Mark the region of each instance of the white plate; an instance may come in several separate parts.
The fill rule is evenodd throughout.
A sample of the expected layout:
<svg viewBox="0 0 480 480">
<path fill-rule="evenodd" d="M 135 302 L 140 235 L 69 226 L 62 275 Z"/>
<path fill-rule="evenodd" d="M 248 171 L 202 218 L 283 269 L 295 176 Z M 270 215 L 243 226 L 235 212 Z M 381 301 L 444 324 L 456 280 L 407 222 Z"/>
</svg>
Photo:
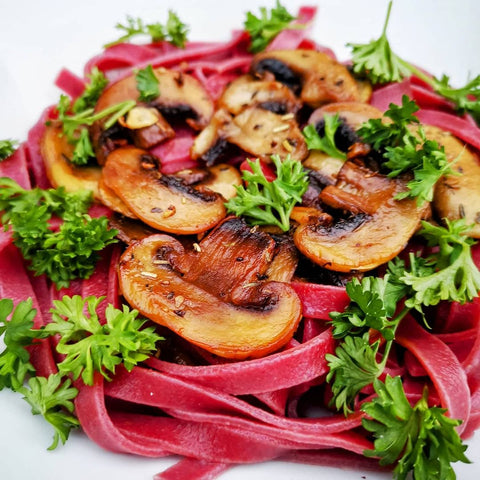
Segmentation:
<svg viewBox="0 0 480 480">
<path fill-rule="evenodd" d="M 44 107 L 57 101 L 59 94 L 52 81 L 63 65 L 79 75 L 86 60 L 98 52 L 102 44 L 119 37 L 113 26 L 128 14 L 152 21 L 165 21 L 168 8 L 174 9 L 191 28 L 190 38 L 200 40 L 226 40 L 231 30 L 242 26 L 246 10 L 257 12 L 259 6 L 273 6 L 274 0 L 230 2 L 223 0 L 170 0 L 166 1 L 130 0 L 50 0 L 45 2 L 32 0 L 2 1 L 0 20 L 0 139 L 11 138 L 24 139 L 28 129 L 36 120 Z M 0 395 L 0 420 L 1 444 L 0 479 L 5 480 L 58 480 L 67 478 L 71 480 L 113 478 L 117 480 L 146 480 L 173 463 L 173 460 L 145 459 L 105 452 L 79 432 L 73 433 L 67 444 L 53 452 L 45 451 L 51 440 L 51 428 L 40 418 L 31 415 L 27 404 L 17 395 L 4 390 Z M 394 50 L 403 57 L 418 64 L 437 75 L 448 73 L 456 85 L 462 85 L 468 77 L 480 73 L 480 30 L 478 26 L 480 3 L 474 0 L 398 0 L 393 8 L 389 34 Z M 366 42 L 380 34 L 388 1 L 321 0 L 313 36 L 316 40 L 333 48 L 341 60 L 348 58 L 347 42 Z M 308 480 L 312 478 L 347 479 L 388 479 L 390 475 L 271 462 L 260 465 L 237 466 L 220 477 L 225 480 L 244 479 Z M 478 479 L 480 475 L 480 438 L 477 433 L 467 452 L 474 464 L 455 466 L 461 480 Z M 293 13 L 304 2 L 284 0 L 283 4 Z"/>
</svg>

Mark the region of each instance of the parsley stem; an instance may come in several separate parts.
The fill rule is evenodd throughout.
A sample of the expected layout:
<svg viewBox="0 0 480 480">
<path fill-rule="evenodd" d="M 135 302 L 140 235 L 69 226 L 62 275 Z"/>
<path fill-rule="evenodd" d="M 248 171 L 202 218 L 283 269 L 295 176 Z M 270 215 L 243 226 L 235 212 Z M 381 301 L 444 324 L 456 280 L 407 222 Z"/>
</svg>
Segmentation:
<svg viewBox="0 0 480 480">
<path fill-rule="evenodd" d="M 382 32 L 382 37 L 386 37 L 386 33 L 389 21 L 391 11 L 393 3 L 393 0 L 390 0 L 388 7 L 385 21 Z"/>
</svg>

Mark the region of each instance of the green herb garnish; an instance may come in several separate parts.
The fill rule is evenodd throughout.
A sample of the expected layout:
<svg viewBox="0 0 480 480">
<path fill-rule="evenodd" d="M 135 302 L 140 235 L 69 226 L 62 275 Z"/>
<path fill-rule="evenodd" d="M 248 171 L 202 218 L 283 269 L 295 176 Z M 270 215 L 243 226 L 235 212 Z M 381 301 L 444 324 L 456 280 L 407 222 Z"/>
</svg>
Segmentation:
<svg viewBox="0 0 480 480">
<path fill-rule="evenodd" d="M 108 245 L 115 242 L 116 230 L 108 228 L 108 221 L 106 217 L 92 218 L 86 213 L 92 201 L 92 194 L 88 191 L 69 193 L 63 188 L 43 190 L 38 188 L 27 190 L 20 187 L 14 180 L 5 177 L 0 179 L 0 209 L 3 213 L 1 220 L 5 227 L 11 226 L 13 233 L 13 241 L 29 264 L 29 268 L 37 275 L 46 274 L 59 288 L 68 286 L 71 280 L 78 278 L 87 278 L 93 273 L 96 263 L 99 258 L 98 252 L 102 250 Z M 52 229 L 49 223 L 54 215 L 63 220 L 57 230 Z"/>
<path fill-rule="evenodd" d="M 415 480 L 429 480 L 434 478 L 440 480 L 449 480 L 457 478 L 450 464 L 458 461 L 470 463 L 465 454 L 466 447 L 455 429 L 461 422 L 446 416 L 446 409 L 428 406 L 428 392 L 426 387 L 420 400 L 412 407 L 406 397 L 400 377 L 387 376 L 384 383 L 377 379 L 374 382 L 374 389 L 378 396 L 369 402 L 362 405 L 361 409 L 371 418 L 361 420 L 363 427 L 375 436 L 374 449 L 365 451 L 363 455 L 380 458 L 380 465 L 389 465 L 398 462 L 393 472 L 395 479 L 405 480 L 411 471 Z"/>
<path fill-rule="evenodd" d="M 159 85 L 159 81 L 155 74 L 153 70 L 152 65 L 149 65 L 143 69 L 137 70 L 135 76 L 137 87 L 138 92 L 139 90 L 139 94 L 138 101 L 149 102 L 157 98 L 160 94 Z"/>
<path fill-rule="evenodd" d="M 14 140 L 0 140 L 0 162 L 11 156 L 15 151 L 18 144 L 18 141 Z"/>
<path fill-rule="evenodd" d="M 276 168 L 276 179 L 270 182 L 266 179 L 261 167 L 260 160 L 248 162 L 252 172 L 243 170 L 243 179 L 246 183 L 246 187 L 236 185 L 237 195 L 226 203 L 227 210 L 238 216 L 242 216 L 250 223 L 254 225 L 276 225 L 283 231 L 288 231 L 290 227 L 290 214 L 294 206 L 302 201 L 302 196 L 308 188 L 308 181 L 307 176 L 300 162 L 293 159 L 289 155 L 283 160 L 277 155 L 272 155 L 272 160 Z"/>
<path fill-rule="evenodd" d="M 325 114 L 324 117 L 325 132 L 323 137 L 320 136 L 314 125 L 311 124 L 306 126 L 303 130 L 303 135 L 305 138 L 308 150 L 321 150 L 331 157 L 346 160 L 346 153 L 339 150 L 335 142 L 335 134 L 337 130 L 341 125 L 341 122 L 338 114 L 332 115 Z"/>
<path fill-rule="evenodd" d="M 272 8 L 269 13 L 265 7 L 260 7 L 260 17 L 255 16 L 252 12 L 248 12 L 244 23 L 245 29 L 250 35 L 251 42 L 250 47 L 251 52 L 256 53 L 263 51 L 274 38 L 283 30 L 287 28 L 294 28 L 298 29 L 305 28 L 305 25 L 295 24 L 291 22 L 297 18 L 289 13 L 283 5 L 277 0 L 276 7 Z"/>
<path fill-rule="evenodd" d="M 187 40 L 188 28 L 171 9 L 169 10 L 166 24 L 156 23 L 145 24 L 142 19 L 128 16 L 126 24 L 119 23 L 115 26 L 119 30 L 125 32 L 120 38 L 103 46 L 107 48 L 117 44 L 127 42 L 139 35 L 150 36 L 152 42 L 166 41 L 180 48 L 184 48 Z"/>
<path fill-rule="evenodd" d="M 392 6 L 392 0 L 388 6 L 386 18 L 381 36 L 367 44 L 348 44 L 352 49 L 353 71 L 357 74 L 367 77 L 373 84 L 380 83 L 398 82 L 413 74 L 420 78 L 428 84 L 439 94 L 452 102 L 460 113 L 470 113 L 480 123 L 480 75 L 469 81 L 464 87 L 456 89 L 449 86 L 449 77 L 445 75 L 440 79 L 427 75 L 415 66 L 396 55 L 392 50 L 386 34 Z"/>
</svg>

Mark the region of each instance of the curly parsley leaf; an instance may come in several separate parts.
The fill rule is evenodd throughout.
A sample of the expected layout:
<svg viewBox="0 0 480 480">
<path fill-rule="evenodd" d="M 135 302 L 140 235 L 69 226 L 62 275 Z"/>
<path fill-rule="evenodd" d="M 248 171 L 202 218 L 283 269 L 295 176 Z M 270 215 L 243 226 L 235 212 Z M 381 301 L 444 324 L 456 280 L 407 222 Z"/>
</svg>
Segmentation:
<svg viewBox="0 0 480 480">
<path fill-rule="evenodd" d="M 74 405 L 72 401 L 78 394 L 78 390 L 71 386 L 71 379 L 64 379 L 61 374 L 52 374 L 48 378 L 42 377 L 31 377 L 28 382 L 28 387 L 21 390 L 24 395 L 25 400 L 30 404 L 34 415 L 41 414 L 54 428 L 54 439 L 48 450 L 54 450 L 58 445 L 60 440 L 64 445 L 72 428 L 80 427 L 79 420 L 73 415 Z"/>
<path fill-rule="evenodd" d="M 384 122 L 380 119 L 372 119 L 362 125 L 357 132 L 363 141 L 372 145 L 374 149 L 381 151 L 386 161 L 381 166 L 388 171 L 388 177 L 396 177 L 406 172 L 411 172 L 414 178 L 406 183 L 407 190 L 396 195 L 395 199 L 400 200 L 406 198 L 416 198 L 419 205 L 432 200 L 435 185 L 442 176 L 449 174 L 455 174 L 443 148 L 435 141 L 426 139 L 423 128 L 419 126 L 415 133 L 412 129 L 412 125 L 418 123 L 418 119 L 414 114 L 418 109 L 417 104 L 405 95 L 402 98 L 402 106 L 391 104 L 384 116 L 391 121 Z"/>
<path fill-rule="evenodd" d="M 273 39 L 283 30 L 287 28 L 305 28 L 304 25 L 291 24 L 297 18 L 292 16 L 282 4 L 277 0 L 276 7 L 272 8 L 269 13 L 265 7 L 260 7 L 260 18 L 250 12 L 247 12 L 246 19 L 244 23 L 245 30 L 250 34 L 251 43 L 250 50 L 253 54 L 264 50 Z"/>
<path fill-rule="evenodd" d="M 380 151 L 388 147 L 394 147 L 412 143 L 417 146 L 418 141 L 411 129 L 412 124 L 419 124 L 419 119 L 413 114 L 420 109 L 414 101 L 403 95 L 401 106 L 391 103 L 388 110 L 383 115 L 389 121 L 384 121 L 381 119 L 371 119 L 361 125 L 357 132 L 363 141 L 371 145 L 373 149 Z"/>
<path fill-rule="evenodd" d="M 341 122 L 338 114 L 332 115 L 324 114 L 325 129 L 325 135 L 321 138 L 314 125 L 310 124 L 305 127 L 302 132 L 309 150 L 321 150 L 331 157 L 346 160 L 346 154 L 338 149 L 335 142 L 335 134 L 337 130 L 341 125 Z"/>
<path fill-rule="evenodd" d="M 332 320 L 334 338 L 342 338 L 348 335 L 362 335 L 372 328 L 380 332 L 385 339 L 389 340 L 393 339 L 394 333 L 394 328 L 398 323 L 398 319 L 390 320 L 395 312 L 397 304 L 404 292 L 391 289 L 387 274 L 386 278 L 369 277 L 365 277 L 360 281 L 356 278 L 346 284 L 346 291 L 351 301 L 344 312 L 331 312 L 330 317 Z"/>
<path fill-rule="evenodd" d="M 392 0 L 388 6 L 387 13 L 381 36 L 367 44 L 346 44 L 352 48 L 352 53 L 353 71 L 357 74 L 368 77 L 373 84 L 381 83 L 396 82 L 401 81 L 404 77 L 409 76 L 410 72 L 404 61 L 393 52 L 386 35 L 388 25 L 392 6 Z"/>
<path fill-rule="evenodd" d="M 308 177 L 300 162 L 295 160 L 289 155 L 283 160 L 277 155 L 272 155 L 272 160 L 276 168 L 276 179 L 270 182 L 266 179 L 261 167 L 259 160 L 248 162 L 252 172 L 243 170 L 243 179 L 246 183 L 246 187 L 236 185 L 237 195 L 225 203 L 227 210 L 238 216 L 242 216 L 250 223 L 254 225 L 275 225 L 284 231 L 288 231 L 290 227 L 290 215 L 294 206 L 302 201 L 302 196 L 308 188 Z"/>
<path fill-rule="evenodd" d="M 99 257 L 98 253 L 108 245 L 115 242 L 116 230 L 108 228 L 108 221 L 107 217 L 91 218 L 86 212 L 92 200 L 92 194 L 88 191 L 68 193 L 62 188 L 44 190 L 37 188 L 30 190 L 23 189 L 14 180 L 7 178 L 0 178 L 0 210 L 3 214 L 1 219 L 6 228 L 10 225 L 13 231 L 13 241 L 29 264 L 29 268 L 37 275 L 46 274 L 59 288 L 68 286 L 71 280 L 78 278 L 88 278 L 93 272 Z M 57 229 L 52 229 L 48 223 L 55 216 L 63 220 Z"/>
<path fill-rule="evenodd" d="M 378 397 L 360 407 L 371 418 L 362 420 L 363 427 L 375 436 L 374 450 L 367 450 L 363 453 L 369 457 L 380 457 L 380 465 L 389 465 L 398 462 L 394 470 L 394 479 L 405 480 L 411 471 L 415 480 L 425 480 L 433 478 L 444 480 L 455 479 L 455 474 L 450 463 L 459 461 L 470 463 L 464 453 L 466 448 L 455 429 L 461 422 L 445 416 L 446 409 L 428 406 L 428 393 L 426 389 L 421 399 L 412 407 L 406 397 L 400 377 L 387 376 L 384 383 L 376 379 L 373 384 Z"/>
<path fill-rule="evenodd" d="M 457 109 L 460 114 L 468 113 L 472 115 L 478 124 L 480 123 L 480 75 L 478 75 L 461 88 L 454 88 L 449 85 L 449 76 L 443 75 L 441 79 L 434 78 L 429 81 L 433 83 L 434 90 L 442 96 L 451 101 L 456 105 Z"/>
<path fill-rule="evenodd" d="M 0 162 L 11 156 L 15 151 L 18 144 L 18 141 L 9 139 L 10 140 L 0 140 Z"/>
<path fill-rule="evenodd" d="M 95 112 L 93 107 L 91 107 L 75 112 L 75 106 L 72 108 L 70 99 L 66 95 L 61 95 L 57 105 L 58 119 L 62 127 L 62 131 L 70 144 L 74 145 L 74 151 L 70 161 L 77 165 L 87 165 L 91 159 L 95 157 L 87 127 L 102 119 L 107 118 L 105 124 L 103 125 L 104 129 L 108 129 L 137 104 L 134 100 L 129 100 L 112 105 L 99 112 Z"/>
<path fill-rule="evenodd" d="M 122 363 L 129 372 L 137 363 L 146 359 L 150 354 L 156 350 L 156 342 L 163 339 L 155 333 L 154 327 L 142 328 L 147 320 L 137 318 L 138 312 L 125 306 L 120 311 L 109 304 L 105 310 L 106 323 L 102 325 L 97 314 L 97 309 L 103 297 L 98 298 L 91 296 L 84 299 L 77 295 L 72 297 L 64 296 L 62 300 L 54 301 L 54 307 L 52 311 L 52 322 L 44 326 L 44 331 L 52 335 L 59 334 L 61 337 L 56 350 L 66 357 L 58 366 L 60 372 L 66 374 L 72 374 L 74 379 L 81 377 L 85 384 L 89 385 L 93 384 L 94 371 L 98 371 L 109 381 L 109 372 L 114 373 L 116 366 Z"/>
<path fill-rule="evenodd" d="M 139 18 L 127 16 L 126 24 L 117 23 L 116 28 L 124 33 L 121 37 L 114 41 L 103 46 L 106 48 L 121 43 L 127 42 L 138 35 L 145 36 L 150 36 L 152 42 L 166 41 L 180 48 L 184 48 L 187 40 L 188 28 L 172 10 L 169 10 L 167 21 L 165 25 L 158 22 L 154 23 L 146 24 Z"/>
<path fill-rule="evenodd" d="M 348 44 L 352 49 L 353 72 L 357 74 L 368 77 L 373 84 L 381 83 L 398 82 L 415 74 L 428 84 L 439 94 L 453 103 L 460 114 L 469 113 L 480 123 L 480 75 L 478 75 L 461 88 L 454 88 L 450 86 L 448 76 L 444 75 L 439 79 L 428 75 L 410 63 L 401 58 L 393 52 L 386 34 L 392 6 L 392 1 L 390 1 L 388 8 L 385 22 L 381 36 L 367 44 Z"/>
<path fill-rule="evenodd" d="M 188 28 L 173 11 L 169 10 L 168 17 L 166 25 L 166 38 L 168 42 L 180 48 L 185 48 L 186 43 L 187 39 L 187 35 L 189 30 Z"/>
<path fill-rule="evenodd" d="M 4 298 L 0 300 L 0 335 L 4 334 L 3 341 L 5 345 L 5 349 L 0 353 L 0 391 L 5 387 L 17 392 L 22 386 L 27 375 L 35 371 L 34 367 L 30 362 L 30 356 L 25 347 L 31 344 L 34 338 L 38 337 L 37 331 L 31 329 L 34 324 L 33 320 L 36 314 L 36 310 L 32 308 L 32 299 L 21 302 L 14 309 L 13 300 Z"/>
<path fill-rule="evenodd" d="M 333 395 L 332 402 L 335 406 L 337 410 L 343 410 L 345 415 L 353 411 L 355 399 L 362 388 L 372 383 L 382 372 L 384 367 L 383 362 L 377 362 L 377 356 L 379 345 L 378 341 L 370 345 L 368 332 L 360 336 L 345 336 L 342 341 L 337 347 L 335 351 L 335 355 L 326 353 L 325 358 L 328 362 L 329 370 L 326 380 L 330 383 Z"/>
<path fill-rule="evenodd" d="M 137 70 L 135 74 L 137 89 L 139 93 L 138 101 L 149 102 L 157 98 L 160 94 L 159 85 L 159 81 L 155 74 L 153 70 L 152 65 L 149 65 L 143 69 Z"/>
<path fill-rule="evenodd" d="M 75 113 L 79 113 L 89 108 L 93 108 L 98 100 L 103 91 L 108 84 L 108 80 L 103 73 L 95 66 L 87 76 L 90 81 L 87 83 L 83 92 L 75 101 L 71 110 Z"/>
<path fill-rule="evenodd" d="M 419 309 L 421 305 L 437 305 L 441 300 L 463 303 L 472 301 L 477 296 L 480 289 L 480 273 L 472 258 L 471 246 L 476 242 L 465 234 L 471 227 L 466 225 L 464 219 L 450 221 L 445 219 L 446 227 L 432 225 L 426 222 L 422 222 L 423 229 L 418 233 L 425 238 L 429 246 L 437 246 L 438 250 L 425 259 L 411 256 L 410 268 L 405 270 L 400 279 L 413 290 L 413 295 L 405 302 L 408 307 Z"/>
</svg>

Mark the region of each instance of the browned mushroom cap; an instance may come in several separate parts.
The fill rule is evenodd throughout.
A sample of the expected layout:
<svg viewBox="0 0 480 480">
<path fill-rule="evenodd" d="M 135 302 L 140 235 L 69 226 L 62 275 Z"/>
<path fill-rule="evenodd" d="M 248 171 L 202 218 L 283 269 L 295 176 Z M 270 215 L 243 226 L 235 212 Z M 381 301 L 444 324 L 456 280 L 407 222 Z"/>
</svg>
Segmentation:
<svg viewBox="0 0 480 480">
<path fill-rule="evenodd" d="M 334 60 L 324 53 L 311 50 L 283 50 L 262 52 L 256 55 L 252 62 L 251 70 L 253 74 L 262 77 L 268 72 L 272 73 L 278 81 L 285 84 L 297 94 L 303 102 L 314 108 L 329 102 L 358 101 L 359 97 L 358 87 L 352 75 L 348 72 L 347 68 Z"/>
<path fill-rule="evenodd" d="M 425 126 L 425 132 L 428 138 L 436 141 L 445 148 L 445 152 L 449 160 L 454 163 L 452 168 L 460 175 L 449 175 L 441 178 L 435 188 L 433 203 L 434 210 L 440 218 L 447 218 L 451 220 L 465 218 L 466 224 L 475 226 L 467 234 L 474 238 L 480 238 L 480 157 L 450 133 L 431 126 Z"/>
<path fill-rule="evenodd" d="M 114 211 L 124 216 L 132 219 L 136 219 L 137 217 L 133 212 L 121 199 L 113 190 L 106 185 L 103 175 L 99 178 L 98 187 L 98 197 L 101 203 L 109 208 Z"/>
<path fill-rule="evenodd" d="M 335 134 L 335 141 L 337 146 L 343 151 L 348 151 L 347 158 L 351 158 L 364 155 L 358 155 L 359 151 L 359 147 L 363 147 L 361 154 L 369 153 L 369 146 L 359 143 L 359 137 L 354 133 L 362 124 L 370 119 L 382 117 L 382 112 L 376 108 L 370 105 L 356 102 L 338 102 L 328 104 L 315 110 L 309 118 L 309 123 L 317 126 L 323 123 L 325 115 L 333 115 L 338 114 L 342 124 Z M 334 158 L 319 150 L 312 150 L 303 163 L 305 167 L 315 172 L 317 178 L 323 185 L 331 185 L 336 183 L 337 176 L 344 163 L 343 159 Z"/>
<path fill-rule="evenodd" d="M 195 275 L 191 270 L 192 263 L 181 244 L 173 238 L 165 235 L 154 235 L 130 246 L 123 255 L 119 267 L 120 286 L 123 294 L 130 304 L 151 320 L 167 327 L 192 343 L 222 357 L 240 359 L 260 357 L 279 349 L 291 338 L 297 327 L 301 316 L 301 304 L 296 294 L 288 284 L 276 282 L 258 281 L 255 274 L 257 260 L 264 266 L 267 252 L 271 249 L 269 239 L 259 239 L 260 248 L 251 248 L 252 239 L 249 235 L 235 234 L 234 226 L 228 226 L 214 234 L 216 239 L 211 240 L 216 255 L 211 260 L 210 249 L 205 242 L 196 252 L 198 262 L 203 262 L 202 256 L 207 260 L 210 276 Z M 232 283 L 230 275 L 232 268 L 234 272 L 240 272 L 247 281 L 240 285 Z M 229 239 L 233 239 L 235 247 L 221 246 Z M 240 257 L 241 245 L 246 246 L 245 257 Z M 226 288 L 223 281 L 233 288 Z M 222 298 L 223 291 L 229 298 Z"/>
<path fill-rule="evenodd" d="M 325 114 L 333 115 L 337 114 L 350 126 L 356 131 L 362 124 L 370 119 L 378 118 L 382 118 L 383 114 L 380 110 L 373 106 L 365 103 L 355 102 L 337 102 L 325 105 L 314 111 L 310 117 L 309 123 L 314 124 L 322 120 Z"/>
<path fill-rule="evenodd" d="M 73 146 L 69 144 L 62 132 L 61 128 L 53 126 L 47 126 L 44 135 L 41 140 L 40 145 L 48 179 L 54 187 L 63 187 L 69 192 L 81 190 L 91 190 L 95 198 L 99 198 L 98 189 L 98 184 L 101 174 L 100 168 L 96 166 L 76 166 L 68 160 L 73 156 Z"/>
<path fill-rule="evenodd" d="M 115 126 L 105 132 L 103 126 L 106 119 L 94 123 L 91 128 L 92 141 L 99 163 L 103 164 L 106 157 L 115 147 L 115 137 L 125 138 L 125 135 L 131 137 L 133 131 L 138 144 L 150 147 L 172 136 L 172 131 L 168 130 L 166 122 L 162 115 L 168 116 L 181 115 L 192 128 L 199 130 L 208 124 L 213 113 L 214 108 L 212 100 L 199 82 L 193 77 L 187 74 L 162 68 L 158 68 L 153 70 L 159 82 L 160 95 L 154 100 L 148 103 L 150 107 L 155 107 L 160 113 L 156 123 L 132 129 L 126 125 L 122 129 Z M 104 90 L 97 103 L 94 111 L 99 112 L 115 104 L 128 100 L 137 100 L 139 96 L 135 76 L 131 75 L 113 84 Z M 143 129 L 148 129 L 147 133 Z"/>
<path fill-rule="evenodd" d="M 233 118 L 225 109 L 217 111 L 208 127 L 201 132 L 196 138 L 191 152 L 192 158 L 204 161 L 207 165 L 211 165 L 220 158 L 228 143 L 233 144 L 255 157 L 270 163 L 272 155 L 277 154 L 283 157 L 289 154 L 296 160 L 302 160 L 308 153 L 304 138 L 296 121 L 291 114 L 279 115 L 263 109 L 254 107 L 249 107 Z"/>
<path fill-rule="evenodd" d="M 337 185 L 326 187 L 321 194 L 322 202 L 334 208 L 352 212 L 352 216 L 335 221 L 329 215 L 307 216 L 307 223 L 301 224 L 294 233 L 294 240 L 297 247 L 303 254 L 322 267 L 341 272 L 368 271 L 390 260 L 402 250 L 419 225 L 420 220 L 428 209 L 428 205 L 418 208 L 415 199 L 394 200 L 394 196 L 406 188 L 404 182 L 398 179 L 391 179 L 348 161 L 339 173 Z"/>
<path fill-rule="evenodd" d="M 218 107 L 223 108 L 235 116 L 248 107 L 256 106 L 273 112 L 279 114 L 296 113 L 302 105 L 290 89 L 281 83 L 273 80 L 255 80 L 251 75 L 244 75 L 233 81 L 226 89 L 219 100 Z"/>
<path fill-rule="evenodd" d="M 117 195 L 138 218 L 154 228 L 163 231 L 180 234 L 187 234 L 200 233 L 213 227 L 225 216 L 226 212 L 223 199 L 221 195 L 201 186 L 189 186 L 177 177 L 164 175 L 159 172 L 157 159 L 143 150 L 132 147 L 124 147 L 109 154 L 102 173 L 105 184 Z"/>
</svg>

